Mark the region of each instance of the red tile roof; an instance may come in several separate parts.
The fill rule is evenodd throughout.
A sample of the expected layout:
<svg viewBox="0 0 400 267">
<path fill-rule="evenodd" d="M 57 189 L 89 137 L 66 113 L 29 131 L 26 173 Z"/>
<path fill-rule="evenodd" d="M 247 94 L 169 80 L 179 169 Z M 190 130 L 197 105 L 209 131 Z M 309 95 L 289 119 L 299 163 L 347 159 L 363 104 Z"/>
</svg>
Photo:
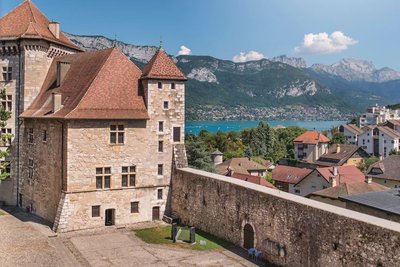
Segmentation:
<svg viewBox="0 0 400 267">
<path fill-rule="evenodd" d="M 365 180 L 365 176 L 356 166 L 352 165 L 347 165 L 345 166 L 337 166 L 338 179 L 337 180 L 338 184 L 349 183 L 362 182 Z M 335 167 L 325 167 L 321 168 L 316 169 L 325 180 L 329 182 L 330 177 L 334 176 L 333 175 L 333 168 Z"/>
<path fill-rule="evenodd" d="M 272 179 L 281 182 L 292 184 L 296 184 L 311 173 L 313 171 L 312 169 L 293 167 L 292 166 L 278 165 L 272 171 Z"/>
<path fill-rule="evenodd" d="M 174 63 L 171 59 L 161 47 L 148 63 L 144 66 L 142 78 L 147 79 L 161 79 L 182 80 L 188 80 L 185 76 Z"/>
<path fill-rule="evenodd" d="M 81 53 L 59 57 L 54 59 L 48 73 L 40 93 L 29 108 L 20 116 L 25 117 L 54 118 L 77 119 L 147 119 L 149 118 L 143 97 L 139 95 L 139 79 L 141 75 L 141 71 L 124 55 L 116 49 L 107 49 L 91 52 Z M 69 64 L 69 69 L 60 87 L 56 87 L 57 61 Z M 62 96 L 62 109 L 53 113 L 52 93 L 60 93 Z"/>
<path fill-rule="evenodd" d="M 24 1 L 24 2 L 8 13 L 0 19 L 0 39 L 13 39 L 24 38 L 43 39 L 81 51 L 81 49 L 76 46 L 60 31 L 60 35 L 58 39 L 55 37 L 49 29 L 49 24 L 50 22 L 46 16 L 30 1 Z"/>
<path fill-rule="evenodd" d="M 226 176 L 238 179 L 256 184 L 264 186 L 275 189 L 277 188 L 272 184 L 264 179 L 263 177 L 257 176 L 253 176 L 251 175 L 238 173 L 234 172 L 231 172 L 226 175 Z"/>
<path fill-rule="evenodd" d="M 306 131 L 306 132 L 296 138 L 293 142 L 297 143 L 310 144 L 326 143 L 330 142 L 330 139 L 317 131 Z"/>
</svg>

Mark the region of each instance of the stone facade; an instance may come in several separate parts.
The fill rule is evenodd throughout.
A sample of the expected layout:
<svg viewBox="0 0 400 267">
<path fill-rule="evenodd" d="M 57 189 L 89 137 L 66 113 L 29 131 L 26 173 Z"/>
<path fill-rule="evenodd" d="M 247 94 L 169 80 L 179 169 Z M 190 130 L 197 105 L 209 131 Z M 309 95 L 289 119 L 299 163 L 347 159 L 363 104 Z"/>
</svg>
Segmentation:
<svg viewBox="0 0 400 267">
<path fill-rule="evenodd" d="M 185 154 L 183 145 L 184 137 L 184 82 L 175 82 L 175 89 L 171 89 L 171 81 L 144 81 L 144 87 L 150 120 L 76 120 L 24 119 L 24 131 L 21 148 L 22 205 L 38 215 L 54 223 L 54 230 L 63 232 L 105 226 L 105 210 L 113 209 L 114 225 L 123 225 L 153 220 L 153 207 L 159 207 L 159 219 L 163 215 L 166 207 L 173 162 L 174 148 L 181 154 L 177 160 L 185 166 Z M 102 189 L 96 188 L 97 168 L 110 168 L 110 188 Z M 110 144 L 110 125 L 124 125 L 124 144 Z M 135 166 L 135 186 L 122 187 L 122 167 Z M 31 158 L 34 166 L 33 181 L 29 181 L 28 165 Z M 131 213 L 131 202 L 139 202 L 139 213 Z M 100 206 L 100 216 L 92 218 L 92 206 Z M 180 139 L 174 141 L 173 127 L 179 127 Z M 29 129 L 33 129 L 34 144 L 28 144 Z M 45 130 L 47 134 L 47 143 L 41 141 Z M 159 121 L 163 121 L 163 128 L 160 132 Z M 159 164 L 162 164 L 162 175 L 159 174 Z M 163 88 L 158 89 L 158 82 L 162 82 Z M 161 152 L 158 142 L 163 141 Z M 158 190 L 163 190 L 160 198 Z M 168 107 L 163 104 L 168 100 Z"/>
<path fill-rule="evenodd" d="M 23 136 L 23 127 L 19 122 L 19 116 L 32 102 L 38 94 L 54 57 L 73 53 L 77 51 L 67 47 L 58 45 L 42 40 L 26 40 L 22 39 L 17 41 L 13 40 L 2 41 L 0 48 L 0 71 L 5 67 L 12 67 L 12 81 L 3 81 L 3 77 L 1 74 L 0 83 L 0 88 L 6 88 L 7 99 L 11 99 L 11 117 L 7 122 L 7 127 L 14 136 L 11 148 L 11 157 L 8 159 L 11 163 L 11 177 L 0 184 L 0 201 L 4 201 L 8 205 L 17 205 L 17 196 L 21 184 L 18 184 L 19 176 L 17 167 L 18 161 L 18 138 L 19 132 Z M 6 105 L 8 109 L 8 103 Z"/>
<path fill-rule="evenodd" d="M 187 168 L 177 170 L 176 174 L 172 176 L 171 194 L 172 213 L 178 216 L 184 224 L 190 225 L 229 241 L 239 246 L 243 246 L 249 235 L 245 235 L 244 226 L 250 225 L 254 232 L 254 246 L 263 252 L 263 256 L 268 262 L 282 266 L 397 266 L 400 261 L 400 224 L 352 211 L 329 205 L 283 192 L 201 171 Z"/>
</svg>

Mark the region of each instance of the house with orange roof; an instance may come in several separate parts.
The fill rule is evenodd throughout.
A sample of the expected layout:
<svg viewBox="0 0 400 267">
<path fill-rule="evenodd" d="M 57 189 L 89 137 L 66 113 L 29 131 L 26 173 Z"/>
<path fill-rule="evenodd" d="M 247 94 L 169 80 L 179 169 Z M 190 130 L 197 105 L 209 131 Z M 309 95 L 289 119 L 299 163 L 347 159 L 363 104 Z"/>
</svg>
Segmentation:
<svg viewBox="0 0 400 267">
<path fill-rule="evenodd" d="M 295 188 L 295 185 L 300 181 L 310 174 L 313 170 L 313 169 L 297 167 L 284 165 L 277 165 L 272 171 L 272 178 L 275 182 L 275 187 L 280 190 L 291 193 L 296 194 L 294 193 L 298 193 Z"/>
<path fill-rule="evenodd" d="M 323 154 L 328 153 L 328 146 L 330 139 L 317 131 L 307 131 L 293 140 L 295 149 L 295 159 L 311 163 L 313 163 Z"/>
<path fill-rule="evenodd" d="M 171 176 L 173 159 L 184 167 L 187 165 L 184 148 L 184 136 L 185 76 L 162 48 L 158 50 L 142 71 L 121 52 L 113 48 L 83 53 L 59 30 L 59 26 L 49 21 L 31 1 L 24 1 L 21 5 L 0 19 L 0 38 L 3 42 L 0 51 L 0 66 L 12 75 L 4 74 L 7 94 L 11 94 L 13 118 L 17 123 L 11 125 L 15 131 L 17 143 L 13 142 L 12 149 L 18 153 L 11 166 L 13 175 L 5 182 L 0 184 L 0 201 L 17 205 L 53 223 L 53 231 L 62 232 L 99 227 L 106 225 L 121 225 L 161 219 L 165 211 Z"/>
</svg>

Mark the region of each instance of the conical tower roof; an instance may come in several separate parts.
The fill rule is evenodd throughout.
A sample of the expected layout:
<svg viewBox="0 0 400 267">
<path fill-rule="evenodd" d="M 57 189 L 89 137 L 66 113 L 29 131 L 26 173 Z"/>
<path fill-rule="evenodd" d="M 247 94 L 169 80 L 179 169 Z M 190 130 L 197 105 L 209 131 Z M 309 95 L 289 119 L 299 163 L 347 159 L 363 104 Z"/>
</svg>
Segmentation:
<svg viewBox="0 0 400 267">
<path fill-rule="evenodd" d="M 181 80 L 188 80 L 185 76 L 174 63 L 170 57 L 166 53 L 161 47 L 156 53 L 144 68 L 142 78 L 147 79 L 160 79 Z"/>
<path fill-rule="evenodd" d="M 17 39 L 21 38 L 38 39 L 43 39 L 78 50 L 82 50 L 74 44 L 61 32 L 59 38 L 53 35 L 49 28 L 50 21 L 48 19 L 30 0 L 26 0 L 21 4 L 1 18 L 0 19 L 0 39 Z"/>
</svg>

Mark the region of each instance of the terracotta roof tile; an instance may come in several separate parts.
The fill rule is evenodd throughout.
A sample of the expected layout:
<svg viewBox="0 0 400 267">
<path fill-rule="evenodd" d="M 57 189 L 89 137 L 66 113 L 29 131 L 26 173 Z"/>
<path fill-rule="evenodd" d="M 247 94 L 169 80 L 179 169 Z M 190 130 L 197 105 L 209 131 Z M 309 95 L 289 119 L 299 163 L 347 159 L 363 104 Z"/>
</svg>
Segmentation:
<svg viewBox="0 0 400 267">
<path fill-rule="evenodd" d="M 256 184 L 264 186 L 275 189 L 277 188 L 272 184 L 264 179 L 263 177 L 258 176 L 254 176 L 247 174 L 243 174 L 234 172 L 232 173 L 226 174 L 226 176 L 238 179 Z"/>
<path fill-rule="evenodd" d="M 306 132 L 296 138 L 295 138 L 293 142 L 297 143 L 310 144 L 316 144 L 322 142 L 322 143 L 326 143 L 330 142 L 330 139 L 317 131 L 306 131 Z"/>
<path fill-rule="evenodd" d="M 24 2 L 8 13 L 0 19 L 0 38 L 3 39 L 28 38 L 34 38 L 45 39 L 52 42 L 64 45 L 80 51 L 82 50 L 75 45 L 60 31 L 60 35 L 58 39 L 55 37 L 49 29 L 49 24 L 50 22 L 46 16 L 30 1 L 24 1 Z"/>
<path fill-rule="evenodd" d="M 290 166 L 282 165 L 277 165 L 272 171 L 272 176 L 273 180 L 291 184 L 296 184 L 311 173 L 313 170 L 311 169 L 294 167 Z"/>
<path fill-rule="evenodd" d="M 186 80 L 187 78 L 185 76 L 174 63 L 171 59 L 161 47 L 148 63 L 144 66 L 142 78 L 147 79 L 163 79 L 182 80 Z"/>
<path fill-rule="evenodd" d="M 348 165 L 344 166 L 337 166 L 338 180 L 338 184 L 349 183 L 361 182 L 365 180 L 365 176 L 356 166 L 352 165 Z M 322 168 L 318 168 L 316 169 L 319 173 L 325 180 L 329 182 L 330 177 L 334 176 L 333 175 L 333 168 L 335 167 L 324 167 Z"/>
<path fill-rule="evenodd" d="M 149 118 L 143 97 L 139 95 L 139 86 L 138 82 L 142 72 L 124 55 L 116 49 L 107 49 L 90 52 L 81 53 L 60 57 L 53 60 L 41 91 L 30 107 L 20 116 L 25 117 L 58 118 L 72 119 L 147 119 Z M 69 65 L 69 69 L 60 87 L 56 87 L 57 71 L 57 62 L 62 62 Z M 60 93 L 62 96 L 62 109 L 53 113 L 52 93 Z"/>
</svg>

